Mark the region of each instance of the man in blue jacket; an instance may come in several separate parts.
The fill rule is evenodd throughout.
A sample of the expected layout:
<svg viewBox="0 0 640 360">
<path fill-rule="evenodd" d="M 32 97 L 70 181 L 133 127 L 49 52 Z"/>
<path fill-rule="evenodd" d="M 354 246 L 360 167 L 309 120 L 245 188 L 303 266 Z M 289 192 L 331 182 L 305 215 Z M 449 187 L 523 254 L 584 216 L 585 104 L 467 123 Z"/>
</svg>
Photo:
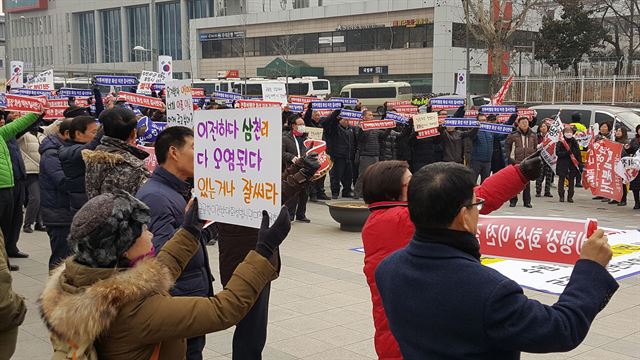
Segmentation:
<svg viewBox="0 0 640 360">
<path fill-rule="evenodd" d="M 192 185 L 186 181 L 194 177 L 194 134 L 192 130 L 185 127 L 177 126 L 167 128 L 158 135 L 155 144 L 155 152 L 159 166 L 155 170 L 152 176 L 138 191 L 136 197 L 145 203 L 151 209 L 149 229 L 154 235 L 153 242 L 156 253 L 170 240 L 183 223 L 186 205 L 191 196 Z M 213 277 L 210 269 L 205 240 L 201 237 L 199 250 L 191 259 L 171 290 L 171 296 L 197 296 L 208 297 L 213 296 Z M 205 335 L 187 339 L 187 360 L 202 360 L 202 352 L 205 345 Z"/>
<path fill-rule="evenodd" d="M 381 262 L 376 271 L 376 281 L 390 326 L 405 359 L 519 359 L 521 351 L 539 353 L 568 351 L 578 346 L 585 337 L 594 318 L 606 305 L 619 286 L 605 268 L 613 255 L 602 230 L 597 230 L 584 244 L 567 286 L 554 305 L 548 306 L 527 298 L 518 284 L 491 268 L 483 266 L 480 262 L 480 246 L 475 236 L 482 199 L 476 198 L 473 191 L 476 183 L 473 172 L 460 164 L 448 163 L 436 163 L 423 168 L 412 177 L 408 190 L 408 206 L 411 219 L 416 228 L 414 237 L 407 247 L 391 255 Z"/>
</svg>

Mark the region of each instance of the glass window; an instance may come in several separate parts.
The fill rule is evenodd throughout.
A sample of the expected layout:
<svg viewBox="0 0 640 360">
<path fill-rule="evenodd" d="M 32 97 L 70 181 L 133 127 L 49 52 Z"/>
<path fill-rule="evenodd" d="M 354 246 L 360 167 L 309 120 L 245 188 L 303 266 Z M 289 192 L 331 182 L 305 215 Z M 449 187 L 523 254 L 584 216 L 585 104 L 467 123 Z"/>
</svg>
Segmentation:
<svg viewBox="0 0 640 360">
<path fill-rule="evenodd" d="M 409 48 L 422 48 L 427 47 L 426 45 L 427 39 L 427 35 L 426 26 L 422 25 L 411 28 L 407 28 L 409 31 Z"/>
<path fill-rule="evenodd" d="M 409 44 L 409 38 L 408 40 L 409 33 L 406 29 L 405 27 L 393 27 L 392 30 L 392 47 L 395 49 L 404 48 L 408 48 Z"/>
<path fill-rule="evenodd" d="M 360 99 L 375 98 L 384 98 L 389 99 L 396 98 L 396 87 L 381 87 L 377 88 L 373 87 L 374 88 L 355 88 L 351 89 L 351 97 Z"/>
<path fill-rule="evenodd" d="M 150 27 L 149 6 L 138 6 L 127 8 L 127 20 L 129 43 L 130 48 L 129 55 L 129 61 L 135 62 L 140 61 L 149 61 L 151 55 L 148 53 L 130 50 L 137 46 L 141 46 L 147 49 L 151 49 Z"/>
<path fill-rule="evenodd" d="M 329 86 L 329 82 L 327 81 L 312 81 L 314 90 L 328 90 Z"/>
<path fill-rule="evenodd" d="M 605 122 L 609 122 L 613 123 L 614 121 L 614 117 L 609 114 L 604 112 L 596 111 L 595 115 L 595 119 L 596 123 L 600 124 Z"/>
<path fill-rule="evenodd" d="M 377 30 L 376 39 L 376 47 L 375 45 L 376 50 L 383 50 L 392 48 L 392 32 L 393 34 L 392 28 L 383 27 L 385 28 L 379 28 L 375 30 Z"/>
<path fill-rule="evenodd" d="M 264 56 L 267 54 L 266 45 L 266 38 L 264 37 L 260 37 L 255 39 L 255 41 L 254 45 L 256 49 L 254 53 L 255 53 L 255 56 Z"/>
<path fill-rule="evenodd" d="M 412 94 L 412 88 L 409 86 L 398 87 L 398 93 L 399 95 L 403 95 Z"/>
<path fill-rule="evenodd" d="M 309 84 L 307 83 L 289 83 L 287 87 L 289 96 L 290 95 L 307 95 L 309 90 Z"/>
<path fill-rule="evenodd" d="M 333 46 L 333 52 L 345 52 L 346 50 L 346 34 L 343 30 L 339 32 L 333 32 L 333 36 L 332 40 Z"/>
<path fill-rule="evenodd" d="M 204 18 L 213 16 L 213 0 L 189 0 L 187 4 L 188 4 L 188 9 L 189 19 L 193 19 Z"/>
<path fill-rule="evenodd" d="M 289 36 L 289 41 L 291 52 L 289 53 L 294 54 L 304 54 L 304 36 L 301 34 L 295 34 Z"/>
<path fill-rule="evenodd" d="M 308 8 L 309 6 L 309 0 L 294 0 L 293 3 L 293 8 L 295 9 L 304 8 Z"/>
<path fill-rule="evenodd" d="M 318 33 L 312 33 L 308 34 L 304 34 L 304 53 L 307 54 L 313 54 L 318 53 L 318 45 L 319 47 L 318 40 Z"/>
<path fill-rule="evenodd" d="M 233 51 L 232 46 L 233 48 L 232 40 L 228 39 L 230 40 L 225 40 L 219 41 L 221 48 L 221 52 L 220 57 L 231 57 Z"/>
<path fill-rule="evenodd" d="M 101 34 L 103 43 L 102 50 L 103 62 L 107 63 L 120 62 L 122 61 L 122 42 L 120 16 L 120 9 L 102 10 L 100 13 L 102 24 Z"/>
<path fill-rule="evenodd" d="M 172 56 L 173 60 L 178 60 L 182 59 L 181 23 L 180 5 L 179 1 L 173 1 L 171 2 L 164 2 L 157 5 L 157 22 L 158 44 L 158 54 Z"/>
<path fill-rule="evenodd" d="M 361 31 L 361 37 L 362 41 L 361 50 L 364 51 L 373 50 L 375 49 L 376 39 L 376 35 L 377 29 L 364 29 L 362 30 Z"/>
<path fill-rule="evenodd" d="M 80 62 L 84 64 L 87 63 L 96 63 L 96 58 L 95 25 L 94 12 L 86 12 L 77 14 L 78 21 Z"/>
<path fill-rule="evenodd" d="M 224 40 L 227 41 L 231 41 L 231 46 L 232 52 L 227 56 L 232 57 L 242 57 L 244 53 L 245 49 L 244 50 L 245 42 L 243 39 L 240 38 L 238 39 Z M 249 42 L 248 40 L 247 43 Z"/>
<path fill-rule="evenodd" d="M 325 33 L 320 33 L 318 39 L 318 52 L 321 53 L 328 53 L 332 52 L 332 46 L 333 40 L 332 33 L 330 32 L 323 32 Z"/>
<path fill-rule="evenodd" d="M 361 31 L 359 30 L 348 30 L 350 31 L 346 31 L 346 43 L 347 51 L 351 52 L 352 51 L 359 51 L 362 49 L 361 45 L 362 41 L 361 36 Z"/>
<path fill-rule="evenodd" d="M 272 36 L 270 37 L 266 37 L 266 55 L 272 56 L 275 55 L 280 55 L 280 48 L 281 50 L 280 41 L 280 37 L 276 36 Z"/>
</svg>

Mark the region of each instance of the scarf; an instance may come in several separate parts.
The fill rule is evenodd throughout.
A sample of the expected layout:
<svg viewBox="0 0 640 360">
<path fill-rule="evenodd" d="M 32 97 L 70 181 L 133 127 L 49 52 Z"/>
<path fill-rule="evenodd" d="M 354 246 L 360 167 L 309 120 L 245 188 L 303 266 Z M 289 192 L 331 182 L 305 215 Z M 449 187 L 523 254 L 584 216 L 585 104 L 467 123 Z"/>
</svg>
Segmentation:
<svg viewBox="0 0 640 360">
<path fill-rule="evenodd" d="M 434 228 L 430 229 L 416 229 L 415 236 L 415 240 L 420 242 L 442 244 L 457 249 L 470 255 L 479 260 L 481 255 L 480 252 L 480 245 L 476 237 L 471 233 L 464 231 L 459 231 L 447 229 L 437 229 Z"/>
</svg>

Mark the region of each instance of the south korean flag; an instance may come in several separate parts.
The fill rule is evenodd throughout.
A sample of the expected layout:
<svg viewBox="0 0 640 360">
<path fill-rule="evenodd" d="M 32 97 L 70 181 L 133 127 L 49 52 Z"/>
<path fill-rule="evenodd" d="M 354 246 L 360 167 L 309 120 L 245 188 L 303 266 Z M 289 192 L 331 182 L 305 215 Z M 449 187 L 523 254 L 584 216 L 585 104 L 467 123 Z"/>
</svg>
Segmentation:
<svg viewBox="0 0 640 360">
<path fill-rule="evenodd" d="M 173 57 L 169 56 L 162 55 L 158 57 L 158 65 L 159 67 L 158 72 L 164 76 L 164 81 L 170 80 L 173 78 L 172 75 L 172 58 Z"/>
</svg>

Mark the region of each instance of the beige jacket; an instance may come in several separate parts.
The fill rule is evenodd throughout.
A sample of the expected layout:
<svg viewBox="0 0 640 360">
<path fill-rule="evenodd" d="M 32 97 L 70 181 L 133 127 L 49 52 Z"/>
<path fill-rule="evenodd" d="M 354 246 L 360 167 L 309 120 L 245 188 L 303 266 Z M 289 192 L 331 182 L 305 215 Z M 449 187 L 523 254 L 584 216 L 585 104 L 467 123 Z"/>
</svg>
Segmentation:
<svg viewBox="0 0 640 360">
<path fill-rule="evenodd" d="M 21 150 L 22 157 L 24 161 L 26 172 L 28 174 L 39 174 L 40 155 L 39 151 L 40 143 L 44 140 L 45 136 L 41 133 L 37 133 L 37 135 L 28 132 L 17 140 Z"/>
</svg>

